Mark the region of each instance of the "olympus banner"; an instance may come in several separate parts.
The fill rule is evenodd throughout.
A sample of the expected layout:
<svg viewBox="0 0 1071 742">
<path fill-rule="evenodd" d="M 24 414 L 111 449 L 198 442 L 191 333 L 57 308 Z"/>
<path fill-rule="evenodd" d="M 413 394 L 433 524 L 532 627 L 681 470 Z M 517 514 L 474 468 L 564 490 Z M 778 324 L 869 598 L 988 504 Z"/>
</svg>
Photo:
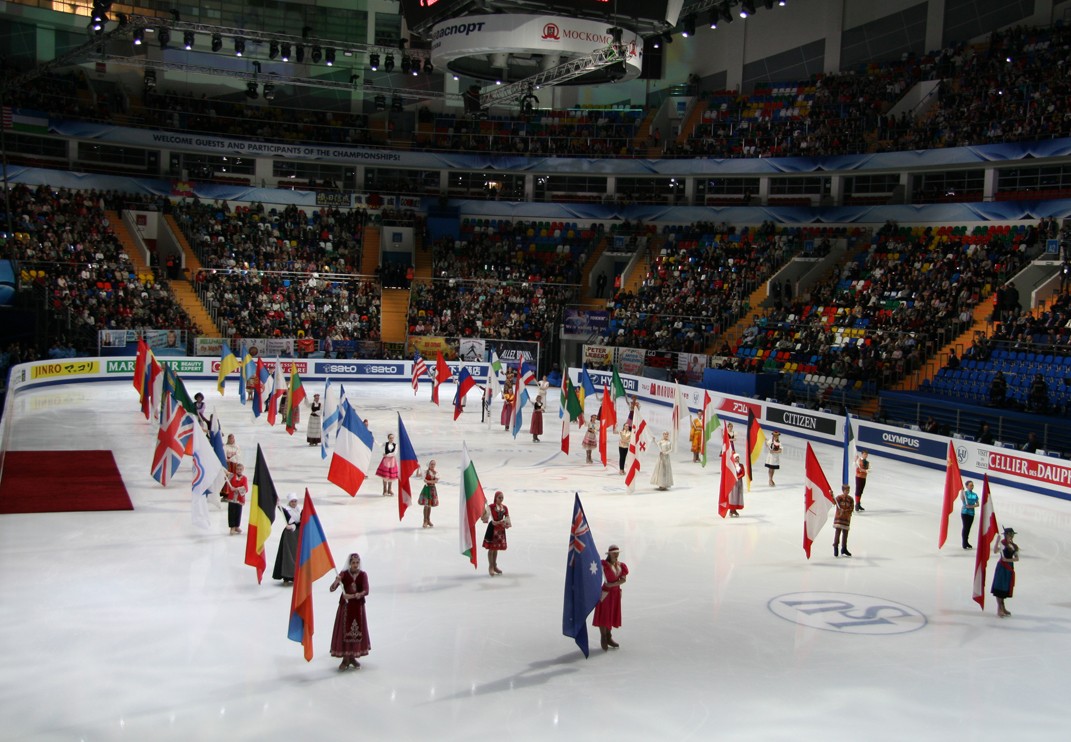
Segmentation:
<svg viewBox="0 0 1071 742">
<path fill-rule="evenodd" d="M 472 56 L 505 53 L 560 55 L 564 58 L 588 55 L 599 49 L 609 47 L 614 41 L 608 32 L 608 22 L 542 15 L 494 14 L 451 19 L 435 26 L 431 33 L 433 63 L 444 67 L 454 60 Z M 621 39 L 625 64 L 634 70 L 630 77 L 639 72 L 642 41 L 635 32 L 625 30 Z"/>
</svg>

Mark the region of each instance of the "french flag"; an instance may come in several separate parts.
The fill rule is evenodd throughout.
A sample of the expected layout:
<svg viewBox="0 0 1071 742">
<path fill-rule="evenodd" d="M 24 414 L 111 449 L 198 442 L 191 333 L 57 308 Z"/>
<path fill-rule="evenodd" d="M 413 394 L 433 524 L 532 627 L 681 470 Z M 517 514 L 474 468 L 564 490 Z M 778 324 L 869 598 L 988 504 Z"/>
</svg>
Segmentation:
<svg viewBox="0 0 1071 742">
<path fill-rule="evenodd" d="M 328 474 L 328 480 L 354 497 L 371 469 L 372 452 L 374 444 L 373 436 L 347 400 L 343 400 L 341 405 L 342 415 L 341 426 L 338 432 Z"/>
</svg>

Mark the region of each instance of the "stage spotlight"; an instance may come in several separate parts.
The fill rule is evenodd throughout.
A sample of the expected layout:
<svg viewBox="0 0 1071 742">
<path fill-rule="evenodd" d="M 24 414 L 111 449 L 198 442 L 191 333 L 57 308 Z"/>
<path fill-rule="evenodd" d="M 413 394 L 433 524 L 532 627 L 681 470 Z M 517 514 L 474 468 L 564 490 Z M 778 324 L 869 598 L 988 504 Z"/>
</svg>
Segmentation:
<svg viewBox="0 0 1071 742">
<path fill-rule="evenodd" d="M 312 31 L 313 30 L 311 26 L 303 26 L 301 33 L 302 39 L 307 41 Z"/>
<path fill-rule="evenodd" d="M 380 55 L 376 53 L 372 53 L 369 57 L 369 66 L 372 71 L 378 71 L 380 63 Z"/>
<path fill-rule="evenodd" d="M 335 49 L 331 48 L 326 48 L 324 51 L 324 62 L 326 66 L 333 66 L 335 61 L 336 55 Z"/>
<path fill-rule="evenodd" d="M 251 81 L 247 83 L 247 88 L 245 92 L 246 97 L 250 99 L 254 99 L 258 98 L 258 83 Z"/>
<path fill-rule="evenodd" d="M 409 74 L 412 70 L 412 61 L 408 55 L 402 57 L 401 62 L 401 70 L 403 74 Z"/>
<path fill-rule="evenodd" d="M 661 34 L 657 36 L 652 38 L 650 42 L 653 49 L 660 49 L 662 45 L 662 39 Z"/>
<path fill-rule="evenodd" d="M 129 16 L 125 13 L 117 13 L 117 22 L 120 27 L 126 27 L 129 23 Z"/>
<path fill-rule="evenodd" d="M 243 37 L 235 37 L 234 42 L 234 50 L 235 56 L 240 57 L 244 56 L 245 48 L 245 41 Z"/>
<path fill-rule="evenodd" d="M 170 11 L 173 19 L 176 23 L 181 21 L 181 16 L 179 10 L 172 8 Z"/>
<path fill-rule="evenodd" d="M 99 33 L 103 31 L 108 21 L 107 15 L 101 11 L 95 11 L 93 14 L 91 26 L 92 30 Z"/>
<path fill-rule="evenodd" d="M 772 9 L 774 4 L 774 0 L 764 0 L 764 4 L 766 9 L 770 10 Z"/>
<path fill-rule="evenodd" d="M 212 52 L 219 52 L 222 48 L 223 44 L 221 35 L 217 33 L 212 35 L 211 42 L 211 48 Z"/>
<path fill-rule="evenodd" d="M 166 28 L 161 28 L 158 32 L 158 41 L 160 48 L 166 48 L 166 47 L 170 40 L 170 31 Z"/>
<path fill-rule="evenodd" d="M 279 56 L 280 50 L 279 44 L 276 40 L 271 40 L 269 47 L 269 60 L 275 60 Z"/>
<path fill-rule="evenodd" d="M 429 57 L 428 59 L 425 59 L 423 66 L 423 71 L 425 75 L 429 75 L 433 74 L 434 70 L 434 66 Z"/>
<path fill-rule="evenodd" d="M 288 43 L 282 43 L 280 50 L 280 57 L 283 62 L 289 62 L 291 57 L 291 45 Z"/>
<path fill-rule="evenodd" d="M 393 54 L 387 53 L 385 59 L 384 64 L 384 68 L 387 73 L 391 73 L 395 67 L 395 62 Z"/>
<path fill-rule="evenodd" d="M 623 29 L 615 26 L 607 29 L 607 32 L 611 37 L 613 45 L 618 46 L 622 45 Z"/>
<path fill-rule="evenodd" d="M 728 23 L 732 23 L 734 20 L 734 16 L 730 8 L 730 3 L 726 1 L 720 5 L 718 11 L 720 18 Z"/>
<path fill-rule="evenodd" d="M 686 38 L 695 35 L 696 29 L 696 16 L 691 14 L 682 19 L 681 23 L 682 27 L 682 36 Z"/>
<path fill-rule="evenodd" d="M 255 72 L 259 74 L 262 70 L 261 62 L 255 60 L 252 62 L 252 66 Z"/>
<path fill-rule="evenodd" d="M 664 44 L 673 44 L 673 35 L 668 31 L 663 33 L 662 38 Z"/>
<path fill-rule="evenodd" d="M 133 32 L 133 43 L 135 46 L 139 46 L 143 44 L 144 38 L 144 33 L 143 29 L 135 29 Z"/>
<path fill-rule="evenodd" d="M 608 79 L 611 83 L 615 83 L 624 78 L 626 74 L 625 63 L 620 61 L 609 65 L 606 69 Z"/>
<path fill-rule="evenodd" d="M 145 71 L 144 76 L 144 86 L 146 90 L 155 90 L 157 81 L 156 74 L 156 70 L 150 69 Z"/>
<path fill-rule="evenodd" d="M 268 83 L 264 85 L 263 92 L 263 96 L 265 100 L 269 101 L 273 101 L 275 97 L 275 89 L 273 84 Z"/>
<path fill-rule="evenodd" d="M 183 41 L 185 50 L 192 50 L 195 42 L 195 36 L 194 32 L 190 31 L 185 31 L 183 35 Z"/>
<path fill-rule="evenodd" d="M 391 108 L 392 112 L 402 112 L 403 108 L 402 99 L 398 96 L 392 96 L 391 103 Z"/>
<path fill-rule="evenodd" d="M 383 95 L 377 95 L 374 99 L 374 105 L 376 111 L 381 112 L 386 110 L 386 97 Z"/>
<path fill-rule="evenodd" d="M 742 0 L 739 13 L 740 17 L 745 19 L 755 14 L 755 7 L 754 0 Z"/>
<path fill-rule="evenodd" d="M 351 74 L 350 80 L 350 84 L 356 87 L 357 84 L 360 78 L 360 76 L 354 73 L 355 74 Z"/>
<path fill-rule="evenodd" d="M 323 53 L 322 48 L 318 45 L 313 45 L 311 52 L 311 60 L 315 65 L 321 62 L 323 58 Z"/>
<path fill-rule="evenodd" d="M 305 47 L 299 43 L 296 47 L 296 54 L 295 58 L 297 63 L 303 63 L 305 59 Z"/>
</svg>

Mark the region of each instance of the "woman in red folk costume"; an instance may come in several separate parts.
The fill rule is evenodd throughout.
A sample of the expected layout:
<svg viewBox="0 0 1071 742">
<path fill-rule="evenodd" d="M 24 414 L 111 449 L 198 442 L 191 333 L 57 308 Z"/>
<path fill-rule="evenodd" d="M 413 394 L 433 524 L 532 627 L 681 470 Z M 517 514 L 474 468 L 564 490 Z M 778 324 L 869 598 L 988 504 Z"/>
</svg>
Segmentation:
<svg viewBox="0 0 1071 742">
<path fill-rule="evenodd" d="M 331 593 L 341 586 L 343 590 L 339 602 L 331 642 L 331 656 L 342 659 L 338 670 L 344 670 L 350 667 L 361 668 L 357 658 L 369 654 L 370 646 L 365 609 L 365 600 L 369 590 L 367 575 L 360 567 L 361 562 L 358 553 L 351 553 L 349 557 L 348 569 L 338 573 L 330 588 Z"/>
<path fill-rule="evenodd" d="M 506 530 L 511 527 L 511 523 L 508 509 L 504 504 L 504 495 L 502 491 L 496 491 L 492 504 L 488 505 L 486 513 L 488 522 L 488 526 L 483 543 L 483 547 L 488 550 L 489 573 L 492 577 L 503 574 L 497 565 L 498 552 L 506 550 L 507 546 Z"/>
<path fill-rule="evenodd" d="M 627 565 L 619 561 L 619 547 L 611 545 L 602 564 L 604 579 L 600 600 L 594 611 L 593 625 L 600 629 L 600 640 L 602 649 L 606 651 L 610 648 L 619 648 L 612 636 L 612 629 L 620 627 L 622 622 L 621 587 L 626 581 L 629 571 Z"/>
</svg>

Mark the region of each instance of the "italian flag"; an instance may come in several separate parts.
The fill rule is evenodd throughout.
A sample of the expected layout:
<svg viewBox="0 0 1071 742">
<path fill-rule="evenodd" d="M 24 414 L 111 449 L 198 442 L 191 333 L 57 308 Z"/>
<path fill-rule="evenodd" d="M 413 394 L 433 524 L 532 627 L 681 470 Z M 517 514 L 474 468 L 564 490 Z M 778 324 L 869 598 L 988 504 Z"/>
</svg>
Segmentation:
<svg viewBox="0 0 1071 742">
<path fill-rule="evenodd" d="M 476 524 L 480 519 L 487 505 L 487 501 L 476 471 L 467 451 L 467 447 L 463 442 L 463 454 L 461 466 L 461 480 L 459 517 L 460 551 L 472 564 L 476 569 L 477 563 Z"/>
</svg>

